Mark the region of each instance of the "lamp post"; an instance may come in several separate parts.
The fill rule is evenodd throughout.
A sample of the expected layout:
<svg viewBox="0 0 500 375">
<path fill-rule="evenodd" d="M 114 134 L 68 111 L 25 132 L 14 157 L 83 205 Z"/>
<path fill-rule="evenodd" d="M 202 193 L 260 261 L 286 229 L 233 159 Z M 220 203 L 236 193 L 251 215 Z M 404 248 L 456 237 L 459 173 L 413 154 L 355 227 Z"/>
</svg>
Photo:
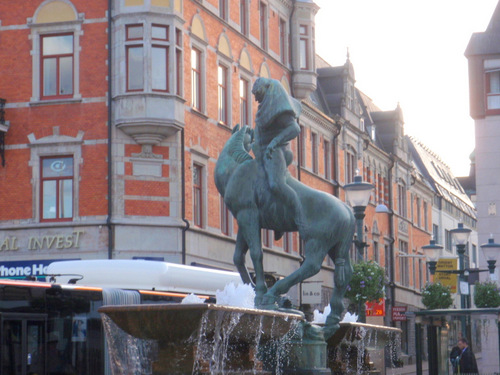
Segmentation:
<svg viewBox="0 0 500 375">
<path fill-rule="evenodd" d="M 457 228 L 450 230 L 452 238 L 456 245 L 459 258 L 459 281 L 461 300 L 461 308 L 464 309 L 468 307 L 467 300 L 467 295 L 463 293 L 462 286 L 465 281 L 465 270 L 464 255 L 471 231 L 470 229 L 464 228 L 463 223 L 459 223 Z"/>
<path fill-rule="evenodd" d="M 492 280 L 496 279 L 494 276 L 496 260 L 496 258 L 500 251 L 500 244 L 494 242 L 494 238 L 493 237 L 488 240 L 488 243 L 480 245 L 481 249 L 482 247 L 483 252 L 488 264 L 489 274 L 490 272 L 490 277 Z"/>
<path fill-rule="evenodd" d="M 372 184 L 364 182 L 363 181 L 361 176 L 357 175 L 354 179 L 354 182 L 343 186 L 346 193 L 346 200 L 354 210 L 354 214 L 356 221 L 357 232 L 355 243 L 357 251 L 357 257 L 356 261 L 359 262 L 364 259 L 364 249 L 367 245 L 363 240 L 363 220 L 365 216 L 365 210 L 370 198 L 372 192 L 374 188 Z"/>
<path fill-rule="evenodd" d="M 431 240 L 429 245 L 422 246 L 422 251 L 423 249 L 425 253 L 427 258 L 427 262 L 429 266 L 429 270 L 431 275 L 434 275 L 436 271 L 437 261 L 439 260 L 443 246 L 436 244 L 436 240 Z"/>
</svg>

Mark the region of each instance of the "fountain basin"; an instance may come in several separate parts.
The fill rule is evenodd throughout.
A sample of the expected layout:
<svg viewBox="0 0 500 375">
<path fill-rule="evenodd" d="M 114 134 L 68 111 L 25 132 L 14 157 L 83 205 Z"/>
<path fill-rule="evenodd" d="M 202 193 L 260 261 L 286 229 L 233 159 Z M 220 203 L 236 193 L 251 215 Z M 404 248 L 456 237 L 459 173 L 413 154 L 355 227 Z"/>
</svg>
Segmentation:
<svg viewBox="0 0 500 375">
<path fill-rule="evenodd" d="M 280 366 L 280 358 L 285 359 L 286 355 L 280 352 L 280 347 L 287 347 L 281 343 L 293 330 L 293 326 L 304 319 L 299 314 L 224 306 L 212 304 L 164 304 L 154 305 L 104 306 L 98 310 L 103 316 L 108 341 L 120 345 L 126 340 L 131 347 L 130 342 L 137 342 L 139 346 L 149 342 L 147 351 L 141 348 L 134 350 L 141 353 L 143 363 L 140 368 L 144 374 L 201 374 L 218 373 L 223 374 L 242 373 L 264 374 L 279 373 L 275 366 Z M 123 352 L 130 348 L 112 348 L 113 344 L 110 344 L 114 375 L 130 373 L 130 367 L 137 364 L 129 363 L 131 355 Z M 106 327 L 109 323 L 105 316 L 125 334 L 134 338 L 117 338 L 116 327 Z"/>
</svg>

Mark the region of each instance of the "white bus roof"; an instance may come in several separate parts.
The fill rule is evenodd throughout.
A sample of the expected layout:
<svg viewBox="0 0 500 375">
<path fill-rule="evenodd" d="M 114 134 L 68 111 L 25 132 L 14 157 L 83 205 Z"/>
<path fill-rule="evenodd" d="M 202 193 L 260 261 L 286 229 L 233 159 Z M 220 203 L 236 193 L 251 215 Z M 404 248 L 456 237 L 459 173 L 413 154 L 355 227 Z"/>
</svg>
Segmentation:
<svg viewBox="0 0 500 375">
<path fill-rule="evenodd" d="M 59 284 L 66 284 L 72 279 L 77 279 L 77 285 L 91 286 L 105 288 L 134 289 L 166 291 L 184 293 L 190 293 L 214 296 L 217 290 L 223 290 L 228 283 L 242 284 L 239 273 L 156 261 L 140 260 L 124 260 L 114 259 L 112 260 L 90 260 L 60 261 L 51 263 L 47 268 L 46 275 L 55 277 L 55 282 Z"/>
</svg>

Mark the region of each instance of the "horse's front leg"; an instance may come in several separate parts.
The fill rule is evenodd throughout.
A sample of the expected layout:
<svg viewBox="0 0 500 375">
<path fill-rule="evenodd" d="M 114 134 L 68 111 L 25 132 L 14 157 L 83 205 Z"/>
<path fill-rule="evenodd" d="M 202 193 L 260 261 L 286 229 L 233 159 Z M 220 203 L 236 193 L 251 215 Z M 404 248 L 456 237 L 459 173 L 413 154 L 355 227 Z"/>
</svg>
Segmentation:
<svg viewBox="0 0 500 375">
<path fill-rule="evenodd" d="M 263 254 L 261 244 L 261 233 L 258 216 L 258 213 L 256 209 L 247 209 L 239 212 L 237 219 L 239 228 L 238 234 L 241 234 L 249 249 L 255 273 L 255 291 L 256 295 L 255 300 L 255 306 L 258 307 L 261 305 L 262 297 L 266 293 L 267 289 L 265 282 L 263 263 Z"/>
<path fill-rule="evenodd" d="M 251 278 L 247 268 L 245 264 L 245 257 L 247 252 L 249 248 L 243 236 L 240 231 L 238 231 L 236 241 L 235 252 L 233 258 L 233 262 L 237 269 L 244 283 L 252 285 L 255 289 L 255 285 Z"/>
</svg>

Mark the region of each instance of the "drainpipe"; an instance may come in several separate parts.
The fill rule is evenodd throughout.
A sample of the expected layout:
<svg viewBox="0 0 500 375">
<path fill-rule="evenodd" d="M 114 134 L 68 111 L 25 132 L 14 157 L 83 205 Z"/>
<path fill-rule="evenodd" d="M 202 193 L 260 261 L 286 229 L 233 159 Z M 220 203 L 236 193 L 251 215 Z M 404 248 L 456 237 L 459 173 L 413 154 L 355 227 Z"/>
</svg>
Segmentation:
<svg viewBox="0 0 500 375">
<path fill-rule="evenodd" d="M 108 47 L 108 103 L 107 101 L 108 109 L 108 150 L 107 154 L 108 162 L 108 189 L 107 193 L 108 197 L 108 213 L 106 221 L 106 225 L 108 229 L 108 259 L 113 259 L 114 239 L 114 228 L 112 222 L 113 198 L 113 181 L 112 168 L 113 164 L 112 155 L 112 84 L 112 0 L 108 0 L 108 41 L 107 39 Z"/>
<path fill-rule="evenodd" d="M 337 126 L 338 124 L 337 131 L 333 137 L 333 148 L 332 152 L 333 160 L 334 175 L 333 177 L 336 182 L 336 184 L 334 187 L 334 195 L 339 198 L 339 184 L 338 151 L 338 136 L 340 135 L 341 131 L 341 125 L 340 125 L 336 122 Z"/>
<path fill-rule="evenodd" d="M 391 242 L 390 245 L 390 271 L 389 280 L 390 291 L 391 309 L 395 304 L 395 267 L 394 260 L 395 256 L 394 251 L 394 218 L 393 195 L 393 186 L 392 182 L 393 170 L 395 164 L 394 155 L 390 153 L 390 165 L 388 170 L 389 190 L 389 233 Z M 394 323 L 391 318 L 390 324 L 394 327 Z"/>
<path fill-rule="evenodd" d="M 181 211 L 181 215 L 182 221 L 186 224 L 182 229 L 182 264 L 186 265 L 186 233 L 189 229 L 190 225 L 188 220 L 185 217 L 186 208 L 185 197 L 185 137 L 184 129 L 181 130 Z"/>
</svg>

